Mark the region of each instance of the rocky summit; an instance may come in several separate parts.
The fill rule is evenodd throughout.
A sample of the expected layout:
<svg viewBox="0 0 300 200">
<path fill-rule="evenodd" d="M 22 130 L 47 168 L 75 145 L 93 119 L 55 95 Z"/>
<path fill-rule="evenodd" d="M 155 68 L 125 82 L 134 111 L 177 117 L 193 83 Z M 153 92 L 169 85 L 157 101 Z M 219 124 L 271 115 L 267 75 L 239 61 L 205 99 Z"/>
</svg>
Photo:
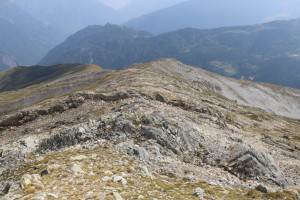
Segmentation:
<svg viewBox="0 0 300 200">
<path fill-rule="evenodd" d="M 0 93 L 0 199 L 118 199 L 150 199 L 154 200 L 179 199 L 300 199 L 300 90 L 223 77 L 182 63 L 172 59 L 162 59 L 149 63 L 135 64 L 128 68 L 120 71 L 94 71 L 61 77 L 17 90 Z"/>
</svg>

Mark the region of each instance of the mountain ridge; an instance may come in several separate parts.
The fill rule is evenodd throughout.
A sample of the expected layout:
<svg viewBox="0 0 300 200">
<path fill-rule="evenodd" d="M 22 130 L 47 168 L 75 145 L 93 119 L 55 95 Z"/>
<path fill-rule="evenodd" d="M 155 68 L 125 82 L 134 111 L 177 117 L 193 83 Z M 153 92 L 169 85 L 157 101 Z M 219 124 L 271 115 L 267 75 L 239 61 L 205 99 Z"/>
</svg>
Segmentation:
<svg viewBox="0 0 300 200">
<path fill-rule="evenodd" d="M 59 35 L 52 26 L 47 26 L 31 16 L 18 6 L 12 2 L 8 0 L 2 0 L 0 3 L 0 25 L 1 23 L 0 30 L 1 34 L 0 41 L 1 46 L 0 51 L 4 52 L 0 58 L 3 65 L 0 66 L 0 68 L 5 67 L 4 69 L 15 66 L 15 64 L 32 65 L 37 63 L 39 59 L 45 55 L 49 49 L 53 48 L 59 40 L 58 41 Z"/>
<path fill-rule="evenodd" d="M 25 87 L 46 81 L 50 81 L 56 77 L 51 74 L 47 74 L 50 68 L 53 72 L 57 68 L 61 68 L 63 77 L 67 74 L 77 74 L 77 68 L 81 74 L 86 71 L 85 70 L 93 72 L 98 71 L 101 73 L 108 74 L 107 77 L 114 77 L 114 73 L 118 75 L 128 71 L 145 71 L 146 74 L 152 71 L 154 71 L 173 78 L 180 79 L 194 83 L 189 87 L 194 88 L 200 86 L 219 94 L 225 98 L 230 99 L 241 105 L 255 107 L 263 110 L 267 112 L 288 117 L 296 118 L 300 118 L 300 93 L 297 89 L 262 83 L 244 80 L 238 80 L 223 76 L 192 66 L 186 65 L 174 59 L 166 58 L 143 64 L 135 64 L 123 70 L 119 71 L 104 70 L 98 66 L 92 65 L 71 64 L 43 67 L 45 66 L 19 67 L 0 73 L 1 81 L 0 88 L 1 92 L 9 90 L 21 89 L 27 90 Z M 32 79 L 33 80 L 18 85 L 18 82 L 9 78 L 14 72 L 23 71 L 27 71 L 27 79 Z M 37 79 L 31 76 L 36 70 L 40 71 L 48 75 L 44 77 L 37 76 Z M 15 83 L 15 86 L 8 90 L 4 85 L 10 85 Z M 22 82 L 22 79 L 15 76 L 12 77 L 16 78 Z M 5 101 L 4 93 L 2 94 L 3 100 Z M 50 79 L 46 78 L 50 75 Z M 42 82 L 38 80 L 42 78 Z M 94 77 L 94 75 L 88 75 Z M 253 95 L 254 93 L 259 95 Z M 28 101 L 30 102 L 30 97 Z"/>
<path fill-rule="evenodd" d="M 216 1 L 218 0 L 209 1 L 201 0 L 203 1 L 193 0 L 189 0 L 171 7 L 159 10 L 155 12 L 136 18 L 124 23 L 124 25 L 140 30 L 148 31 L 154 34 L 159 34 L 189 27 L 203 29 L 210 29 L 219 27 L 234 26 L 238 26 L 264 23 L 275 20 L 296 18 L 300 17 L 296 10 L 300 8 L 300 3 L 291 0 L 283 2 L 279 0 L 272 1 L 270 0 L 266 1 L 262 4 L 258 1 L 244 1 L 232 0 L 224 2 Z M 260 5 L 259 9 L 256 5 Z M 179 16 L 178 13 L 182 13 Z"/>
<path fill-rule="evenodd" d="M 0 196 L 6 198 L 73 198 L 94 198 L 111 199 L 122 198 L 199 199 L 200 197 L 226 199 L 296 199 L 300 190 L 299 186 L 300 178 L 298 172 L 300 150 L 299 146 L 300 120 L 289 118 L 300 110 L 299 91 L 283 88 L 280 92 L 277 87 L 268 91 L 268 86 L 256 83 L 231 79 L 187 65 L 173 59 L 162 59 L 148 63 L 136 64 L 126 69 L 118 71 L 103 70 L 56 79 L 46 85 L 40 84 L 19 90 L 0 93 L 1 100 L 20 93 L 19 103 L 8 107 L 1 105 L 0 136 L 0 177 Z M 283 117 L 254 107 L 259 98 L 272 105 L 274 100 L 291 110 L 289 117 Z M 247 100 L 250 106 L 241 104 L 242 99 Z M 234 98 L 235 90 L 239 93 L 240 99 Z M 266 96 L 252 95 L 258 91 Z M 294 92 L 294 102 L 289 99 Z M 230 86 L 233 91 L 224 90 Z M 284 108 L 275 110 L 281 112 Z M 288 108 L 292 104 L 295 108 Z"/>
<path fill-rule="evenodd" d="M 47 24 L 50 24 L 60 31 L 63 35 L 61 40 L 65 38 L 71 34 L 89 25 L 94 25 L 98 24 L 101 25 L 107 23 L 107 22 L 116 23 L 120 20 L 118 13 L 111 8 L 103 4 L 97 0 L 89 0 L 84 2 L 80 1 L 64 0 L 44 0 L 46 1 L 32 0 L 29 1 L 25 0 L 13 0 L 17 4 L 34 17 Z"/>
<path fill-rule="evenodd" d="M 98 30 L 89 31 L 85 29 L 73 35 L 67 40 L 52 50 L 40 61 L 39 65 L 51 65 L 61 63 L 91 63 L 99 65 L 105 68 L 120 69 L 127 67 L 134 63 L 145 62 L 149 62 L 156 59 L 167 57 L 172 57 L 190 65 L 200 67 L 207 70 L 238 79 L 254 80 L 259 82 L 263 82 L 297 88 L 300 88 L 299 77 L 300 73 L 298 68 L 299 56 L 298 44 L 300 44 L 300 39 L 297 33 L 300 32 L 300 18 L 295 20 L 277 21 L 259 25 L 230 27 L 202 30 L 189 28 L 175 31 L 155 36 L 146 33 L 143 37 L 134 38 L 133 36 L 120 39 L 109 39 L 110 36 L 108 27 L 103 26 L 99 26 Z M 122 34 L 122 30 L 134 30 L 123 26 L 109 25 L 115 26 L 115 30 Z M 103 41 L 100 37 L 106 37 L 108 41 Z M 113 30 L 110 34 L 116 34 Z M 102 30 L 106 30 L 105 35 Z"/>
</svg>

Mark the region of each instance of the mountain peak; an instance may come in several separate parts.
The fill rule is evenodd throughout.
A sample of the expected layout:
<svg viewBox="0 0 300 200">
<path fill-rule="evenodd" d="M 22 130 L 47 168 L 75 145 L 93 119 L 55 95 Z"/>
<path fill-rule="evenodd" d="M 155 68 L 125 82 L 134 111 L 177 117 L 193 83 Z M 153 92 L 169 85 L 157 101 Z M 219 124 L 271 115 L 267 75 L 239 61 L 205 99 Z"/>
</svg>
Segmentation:
<svg viewBox="0 0 300 200">
<path fill-rule="evenodd" d="M 122 27 L 120 25 L 114 24 L 108 22 L 108 23 L 105 24 L 104 27 Z"/>
</svg>

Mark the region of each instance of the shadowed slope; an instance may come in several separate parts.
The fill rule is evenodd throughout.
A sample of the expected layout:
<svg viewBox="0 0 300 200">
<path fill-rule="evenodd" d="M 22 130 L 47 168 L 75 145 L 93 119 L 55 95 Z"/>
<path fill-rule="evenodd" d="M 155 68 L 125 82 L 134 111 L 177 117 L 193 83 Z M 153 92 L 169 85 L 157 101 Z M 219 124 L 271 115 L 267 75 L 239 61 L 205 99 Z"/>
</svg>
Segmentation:
<svg viewBox="0 0 300 200">
<path fill-rule="evenodd" d="M 21 89 L 30 86 L 44 82 L 49 82 L 67 75 L 72 75 L 80 73 L 85 73 L 91 71 L 100 71 L 103 69 L 98 66 L 94 65 L 70 64 L 63 64 L 65 65 L 47 66 L 43 66 L 21 67 L 16 67 L 6 71 L 0 73 L 0 92 L 15 90 Z"/>
</svg>

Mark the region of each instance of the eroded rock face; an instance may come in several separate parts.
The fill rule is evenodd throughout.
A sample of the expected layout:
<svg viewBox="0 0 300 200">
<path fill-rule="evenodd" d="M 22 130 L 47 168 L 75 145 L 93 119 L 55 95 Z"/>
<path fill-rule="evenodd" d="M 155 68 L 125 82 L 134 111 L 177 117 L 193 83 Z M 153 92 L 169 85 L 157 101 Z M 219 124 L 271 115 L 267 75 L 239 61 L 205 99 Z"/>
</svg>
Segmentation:
<svg viewBox="0 0 300 200">
<path fill-rule="evenodd" d="M 6 117 L 5 118 L 0 120 L 0 128 L 5 127 L 14 126 L 18 126 L 34 120 L 41 116 L 46 115 L 50 115 L 54 113 L 62 113 L 70 109 L 78 108 L 79 107 L 87 100 L 95 100 L 112 101 L 116 101 L 129 98 L 136 96 L 142 95 L 146 95 L 133 90 L 129 90 L 127 91 L 123 91 L 115 92 L 111 94 L 107 95 L 101 94 L 93 94 L 79 93 L 71 94 L 66 100 L 59 102 L 55 105 L 47 109 L 43 110 L 43 109 L 39 110 L 27 111 L 28 110 L 21 111 Z"/>
<path fill-rule="evenodd" d="M 164 149 L 180 157 L 185 160 L 187 154 L 190 157 L 197 156 L 197 152 L 203 152 L 201 156 L 209 164 L 213 166 L 219 166 L 224 167 L 232 173 L 242 179 L 262 179 L 266 181 L 271 181 L 281 186 L 285 185 L 281 172 L 271 156 L 263 152 L 257 151 L 250 146 L 240 141 L 233 146 L 224 147 L 224 149 L 216 148 L 214 144 L 209 145 L 207 150 L 200 145 L 200 135 L 197 137 L 190 133 L 194 130 L 188 126 L 182 126 L 160 116 L 151 115 L 149 116 L 138 113 L 133 114 L 125 113 L 116 113 L 113 115 L 104 116 L 95 121 L 91 120 L 85 124 L 81 124 L 70 129 L 43 140 L 37 152 L 45 152 L 49 150 L 58 150 L 69 146 L 73 146 L 82 142 L 93 141 L 100 139 L 105 139 L 113 141 L 117 144 L 121 142 L 126 142 L 121 146 L 125 146 L 129 155 L 137 157 L 142 160 L 149 160 L 148 153 L 146 149 L 137 145 L 132 142 L 125 143 L 132 140 L 139 141 L 154 141 Z"/>
<path fill-rule="evenodd" d="M 267 177 L 274 181 L 278 184 L 282 184 L 280 180 L 282 178 L 280 169 L 275 163 L 273 158 L 269 155 L 263 152 L 258 152 L 260 151 L 255 150 L 248 145 L 244 144 L 239 144 L 232 149 L 229 153 L 228 162 L 228 166 L 234 174 L 246 179 L 249 178 L 254 178 Z"/>
<path fill-rule="evenodd" d="M 71 129 L 64 131 L 49 138 L 43 140 L 37 152 L 43 152 L 49 150 L 55 150 L 70 146 L 73 146 L 78 143 L 101 138 L 117 142 L 124 142 L 131 139 L 136 139 L 140 140 L 142 138 L 150 140 L 154 140 L 163 147 L 171 151 L 176 154 L 180 154 L 186 151 L 194 151 L 199 148 L 198 143 L 198 139 L 188 133 L 192 131 L 192 129 L 188 127 L 174 126 L 169 122 L 159 117 L 151 116 L 147 116 L 140 114 L 123 114 L 119 113 L 119 114 L 103 117 L 96 121 L 90 121 L 86 124 L 82 124 Z M 145 152 L 138 146 L 131 147 L 132 154 L 140 156 L 143 158 L 147 157 Z"/>
<path fill-rule="evenodd" d="M 37 150 L 37 152 L 45 152 L 48 150 L 56 150 L 71 146 L 73 146 L 81 142 L 84 142 L 90 140 L 94 137 L 96 137 L 97 131 L 97 127 L 94 123 L 93 121 L 89 121 L 88 123 L 79 125 L 74 127 L 71 129 L 66 130 L 49 138 L 43 140 Z"/>
</svg>

